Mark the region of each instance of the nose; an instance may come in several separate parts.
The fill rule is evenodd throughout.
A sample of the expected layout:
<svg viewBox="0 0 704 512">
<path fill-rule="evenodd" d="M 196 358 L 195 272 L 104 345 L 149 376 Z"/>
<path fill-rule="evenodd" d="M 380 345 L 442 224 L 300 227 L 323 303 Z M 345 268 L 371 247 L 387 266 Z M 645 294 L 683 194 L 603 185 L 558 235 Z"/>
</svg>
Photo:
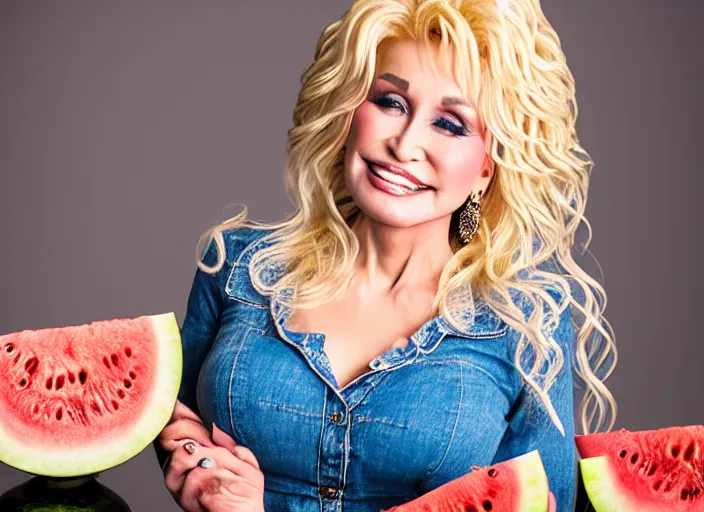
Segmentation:
<svg viewBox="0 0 704 512">
<path fill-rule="evenodd" d="M 409 118 L 407 122 L 401 127 L 399 132 L 395 134 L 388 139 L 388 148 L 397 160 L 401 162 L 424 160 L 426 153 L 427 139 L 428 135 L 424 129 L 418 116 L 414 116 Z"/>
</svg>

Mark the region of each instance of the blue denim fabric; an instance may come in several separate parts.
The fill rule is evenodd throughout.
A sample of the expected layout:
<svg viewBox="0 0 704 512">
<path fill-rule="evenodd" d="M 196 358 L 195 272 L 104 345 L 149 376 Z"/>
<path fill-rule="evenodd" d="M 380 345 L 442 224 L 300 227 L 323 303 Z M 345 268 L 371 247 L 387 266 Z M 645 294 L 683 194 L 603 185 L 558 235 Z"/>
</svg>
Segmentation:
<svg viewBox="0 0 704 512">
<path fill-rule="evenodd" d="M 472 328 L 460 333 L 439 316 L 428 321 L 411 338 L 406 348 L 393 348 L 370 362 L 370 371 L 339 390 L 323 349 L 323 334 L 293 332 L 283 327 L 290 311 L 278 302 L 261 295 L 253 288 L 247 268 L 252 256 L 261 246 L 263 232 L 242 228 L 225 233 L 227 257 L 224 267 L 214 275 L 196 272 L 182 329 L 184 372 L 179 399 L 253 451 L 265 476 L 265 507 L 267 511 L 317 511 L 376 512 L 413 499 L 470 471 L 472 465 L 485 466 L 539 449 L 559 511 L 572 510 L 575 493 L 575 465 L 571 361 L 575 336 L 568 307 L 552 335 L 564 350 L 566 363 L 550 393 L 565 430 L 564 438 L 551 422 L 540 400 L 524 385 L 512 362 L 518 336 L 483 303 L 476 301 Z M 211 242 L 202 259 L 211 266 L 216 260 L 216 248 Z"/>
</svg>

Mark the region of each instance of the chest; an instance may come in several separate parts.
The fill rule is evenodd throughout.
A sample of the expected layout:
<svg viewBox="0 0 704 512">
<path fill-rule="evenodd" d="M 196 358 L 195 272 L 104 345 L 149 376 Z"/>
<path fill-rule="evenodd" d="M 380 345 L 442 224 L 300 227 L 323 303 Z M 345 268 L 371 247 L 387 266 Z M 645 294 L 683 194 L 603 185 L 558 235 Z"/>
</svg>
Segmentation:
<svg viewBox="0 0 704 512">
<path fill-rule="evenodd" d="M 361 299 L 349 293 L 339 299 L 314 308 L 293 310 L 286 323 L 287 329 L 303 333 L 316 333 L 322 335 L 324 340 L 322 348 L 327 358 L 339 388 L 343 388 L 355 379 L 369 371 L 369 363 L 385 352 L 394 348 L 402 348 L 408 345 L 410 336 L 432 317 L 432 295 L 428 294 L 407 292 L 395 297 L 382 297 Z"/>
<path fill-rule="evenodd" d="M 488 465 L 496 452 L 506 427 L 504 419 L 510 408 L 510 400 L 502 386 L 497 385 L 505 369 L 487 349 L 484 341 L 474 342 L 446 337 L 438 348 L 426 355 L 412 343 L 392 358 L 384 358 L 384 365 L 362 377 L 341 392 L 326 385 L 319 377 L 322 372 L 316 344 L 304 335 L 289 342 L 273 337 L 269 329 L 257 330 L 239 323 L 223 328 L 202 370 L 198 388 L 199 406 L 205 418 L 227 427 L 238 442 L 253 450 L 267 477 L 267 488 L 289 493 L 310 491 L 314 498 L 318 486 L 344 488 L 348 497 L 395 494 L 410 500 L 430 474 L 440 475 L 448 481 L 467 472 L 472 464 Z M 293 489 L 291 481 L 302 483 Z"/>
</svg>

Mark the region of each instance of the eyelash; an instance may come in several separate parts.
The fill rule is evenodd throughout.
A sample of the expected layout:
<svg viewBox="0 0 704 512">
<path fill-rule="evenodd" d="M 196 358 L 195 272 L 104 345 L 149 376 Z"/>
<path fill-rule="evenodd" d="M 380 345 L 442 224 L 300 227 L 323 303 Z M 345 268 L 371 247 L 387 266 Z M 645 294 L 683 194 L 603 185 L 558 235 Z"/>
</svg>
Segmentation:
<svg viewBox="0 0 704 512">
<path fill-rule="evenodd" d="M 471 134 L 464 124 L 457 124 L 444 117 L 440 117 L 433 125 L 450 133 L 456 137 L 465 137 Z M 388 94 L 382 94 L 371 101 L 383 109 L 396 108 L 403 113 L 407 113 L 406 107 L 399 101 L 395 99 Z"/>
</svg>

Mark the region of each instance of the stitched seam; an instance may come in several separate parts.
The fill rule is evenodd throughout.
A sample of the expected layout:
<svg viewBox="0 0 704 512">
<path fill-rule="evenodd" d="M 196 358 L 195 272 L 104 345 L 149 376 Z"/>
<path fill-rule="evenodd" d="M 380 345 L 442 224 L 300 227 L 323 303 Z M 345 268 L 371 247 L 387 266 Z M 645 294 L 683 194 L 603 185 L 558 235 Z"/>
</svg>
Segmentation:
<svg viewBox="0 0 704 512">
<path fill-rule="evenodd" d="M 324 435 L 325 423 L 327 415 L 327 403 L 326 392 L 323 396 L 323 412 L 321 422 L 321 428 L 319 436 L 319 442 L 317 462 L 317 484 L 318 490 L 321 486 L 321 470 L 322 448 L 323 441 Z M 323 511 L 323 498 L 318 493 L 319 506 L 321 512 Z"/>
<path fill-rule="evenodd" d="M 441 468 L 450 451 L 457 429 L 459 422 L 463 400 L 464 384 L 464 380 L 462 368 L 463 366 L 461 361 L 459 361 L 460 365 L 460 395 L 458 405 L 458 409 L 450 440 L 449 441 L 446 450 L 438 464 L 426 474 L 425 479 L 429 478 Z"/>
<path fill-rule="evenodd" d="M 228 295 L 228 299 L 239 302 L 246 305 L 249 305 L 263 309 L 268 309 L 268 306 L 264 304 L 258 303 L 237 297 L 232 295 Z"/>
<path fill-rule="evenodd" d="M 243 339 L 238 348 L 237 352 L 233 361 L 229 382 L 228 391 L 228 406 L 230 418 L 230 422 L 231 430 L 234 434 L 235 430 L 235 424 L 233 415 L 232 404 L 232 396 L 233 382 L 235 370 L 239 356 L 243 348 L 249 337 L 252 328 L 247 328 L 244 335 Z"/>
<path fill-rule="evenodd" d="M 322 416 L 319 414 L 304 411 L 268 400 L 260 399 L 258 402 L 259 405 L 263 407 L 267 407 L 283 412 L 297 415 L 305 417 L 315 418 L 319 418 Z"/>
</svg>

